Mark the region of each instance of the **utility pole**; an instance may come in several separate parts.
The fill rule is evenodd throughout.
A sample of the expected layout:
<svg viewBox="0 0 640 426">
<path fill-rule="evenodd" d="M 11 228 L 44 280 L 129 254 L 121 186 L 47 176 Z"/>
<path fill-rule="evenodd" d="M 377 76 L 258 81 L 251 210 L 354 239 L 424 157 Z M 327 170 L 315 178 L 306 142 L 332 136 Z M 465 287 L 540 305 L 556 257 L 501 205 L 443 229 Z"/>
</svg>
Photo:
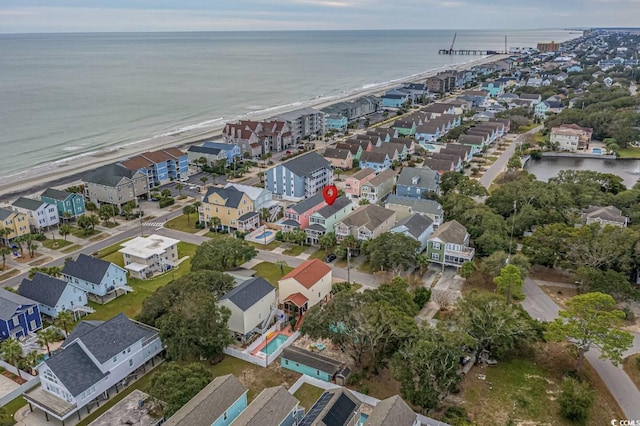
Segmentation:
<svg viewBox="0 0 640 426">
<path fill-rule="evenodd" d="M 347 247 L 347 281 L 349 285 L 350 283 L 350 255 L 351 257 L 350 251 L 350 247 Z"/>
<path fill-rule="evenodd" d="M 517 211 L 517 203 L 515 199 L 513 204 L 514 210 L 512 222 L 512 227 L 511 231 L 510 240 L 509 250 L 508 257 L 506 263 L 509 264 L 512 250 L 513 237 L 515 225 L 515 218 Z"/>
</svg>

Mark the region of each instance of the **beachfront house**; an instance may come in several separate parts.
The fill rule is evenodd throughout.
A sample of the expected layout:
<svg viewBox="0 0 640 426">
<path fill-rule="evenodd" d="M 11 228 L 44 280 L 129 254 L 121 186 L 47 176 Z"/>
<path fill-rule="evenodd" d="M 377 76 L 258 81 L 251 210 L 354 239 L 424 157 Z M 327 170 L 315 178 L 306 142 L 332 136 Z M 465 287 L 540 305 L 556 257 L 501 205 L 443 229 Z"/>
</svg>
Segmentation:
<svg viewBox="0 0 640 426">
<path fill-rule="evenodd" d="M 30 228 L 34 232 L 41 233 L 50 229 L 50 227 L 59 225 L 59 217 L 57 208 L 55 204 L 50 204 L 45 202 L 24 197 L 20 197 L 11 204 L 12 209 L 16 212 L 22 213 L 27 216 Z"/>
<path fill-rule="evenodd" d="M 230 332 L 236 340 L 243 343 L 250 339 L 255 334 L 262 334 L 268 330 L 275 317 L 271 314 L 277 307 L 278 302 L 275 287 L 261 277 L 254 277 L 245 281 L 218 299 L 218 304 L 225 307 L 230 310 L 231 314 L 228 321 L 228 327 Z"/>
<path fill-rule="evenodd" d="M 228 231 L 237 230 L 241 232 L 248 232 L 258 228 L 260 220 L 259 216 L 259 212 L 254 210 L 254 204 L 250 197 L 244 192 L 232 186 L 222 188 L 213 186 L 208 188 L 207 192 L 202 198 L 201 205 L 199 210 L 200 220 L 207 226 L 214 226 L 212 219 L 217 217 L 219 220 L 219 226 Z"/>
<path fill-rule="evenodd" d="M 73 313 L 74 317 L 93 312 L 94 310 L 87 306 L 87 293 L 79 287 L 60 279 L 39 272 L 34 275 L 32 279 L 23 279 L 18 289 L 19 295 L 35 301 L 40 305 L 40 312 L 52 318 L 56 318 L 60 312 L 67 310 Z"/>
<path fill-rule="evenodd" d="M 128 270 L 132 277 L 140 279 L 148 279 L 156 273 L 163 273 L 178 265 L 178 240 L 155 234 L 146 237 L 137 237 L 121 244 L 123 248 L 117 251 L 123 254 L 125 269 Z"/>
<path fill-rule="evenodd" d="M 480 90 L 484 91 L 488 93 L 490 97 L 494 98 L 498 96 L 504 92 L 504 86 L 501 82 L 497 81 L 488 81 L 482 83 Z"/>
<path fill-rule="evenodd" d="M 368 201 L 371 203 L 375 203 L 383 199 L 392 192 L 395 184 L 396 176 L 396 172 L 391 169 L 387 169 L 368 181 L 362 184 L 361 189 L 360 198 Z"/>
<path fill-rule="evenodd" d="M 126 168 L 133 171 L 138 170 L 146 174 L 148 178 L 148 183 L 150 188 L 166 184 L 173 180 L 182 178 L 188 176 L 188 155 L 177 148 L 169 148 L 161 150 L 145 152 L 120 163 Z"/>
<path fill-rule="evenodd" d="M 360 160 L 360 167 L 364 169 L 366 168 L 373 169 L 377 174 L 391 167 L 391 160 L 388 154 L 381 152 L 372 152 L 366 151 L 361 154 Z"/>
<path fill-rule="evenodd" d="M 406 167 L 402 169 L 396 184 L 396 195 L 418 198 L 424 198 L 430 193 L 439 194 L 439 176 L 437 172 L 427 167 L 418 168 Z"/>
<path fill-rule="evenodd" d="M 302 139 L 307 138 L 311 138 L 312 139 L 325 133 L 325 113 L 310 107 L 300 109 L 285 113 L 279 114 L 276 118 L 285 121 L 289 126 L 293 143 L 296 143 Z"/>
<path fill-rule="evenodd" d="M 415 213 L 423 215 L 429 218 L 433 221 L 433 225 L 434 229 L 442 224 L 444 217 L 444 211 L 441 205 L 437 201 L 426 199 L 422 199 L 411 197 L 395 195 L 390 195 L 385 202 L 385 208 L 395 211 L 397 220 L 399 221 Z"/>
<path fill-rule="evenodd" d="M 352 121 L 370 114 L 374 113 L 380 109 L 381 103 L 381 99 L 375 96 L 370 95 L 357 98 L 350 101 L 344 101 L 335 103 L 323 108 L 322 111 L 328 114 L 335 115 L 341 115 L 347 118 L 348 121 Z"/>
<path fill-rule="evenodd" d="M 39 306 L 37 302 L 5 289 L 0 289 L 0 340 L 4 340 L 8 338 L 14 338 L 19 339 L 34 333 L 38 330 L 42 328 L 42 323 Z"/>
<path fill-rule="evenodd" d="M 283 163 L 277 165 L 266 172 L 266 189 L 271 192 L 278 198 L 295 201 L 313 196 L 317 193 L 322 191 L 325 186 L 333 183 L 333 172 L 331 163 L 315 152 L 311 152 L 306 154 L 298 156 Z"/>
<path fill-rule="evenodd" d="M 133 291 L 132 287 L 128 286 L 127 273 L 125 269 L 113 263 L 81 253 L 76 260 L 70 259 L 65 261 L 62 271 L 62 275 L 66 281 L 82 289 L 99 300 L 104 304 L 104 297 L 113 294 L 116 298 L 118 295 L 118 290 L 122 290 L 122 294 Z"/>
<path fill-rule="evenodd" d="M 333 232 L 334 225 L 353 211 L 353 205 L 350 199 L 344 196 L 341 196 L 336 199 L 332 205 L 326 205 L 319 210 L 311 214 L 309 218 L 309 225 L 305 230 L 307 237 L 307 242 L 313 245 L 319 243 L 319 238 L 327 232 Z"/>
<path fill-rule="evenodd" d="M 469 242 L 470 236 L 465 227 L 455 220 L 452 220 L 441 225 L 429 237 L 427 248 L 427 255 L 430 261 L 434 263 L 438 263 L 444 266 L 451 266 L 460 267 L 464 262 L 473 260 L 474 254 L 474 249 L 469 246 Z"/>
<path fill-rule="evenodd" d="M 309 226 L 309 222 L 311 215 L 326 206 L 327 204 L 322 193 L 318 193 L 292 206 L 286 208 L 284 212 L 284 220 L 282 223 L 282 231 L 287 232 L 297 229 L 305 229 Z"/>
<path fill-rule="evenodd" d="M 343 219 L 335 224 L 334 228 L 337 239 L 341 242 L 347 235 L 352 235 L 358 240 L 362 241 L 374 239 L 381 234 L 390 230 L 396 221 L 396 212 L 374 204 L 369 204 L 359 208 Z"/>
<path fill-rule="evenodd" d="M 349 368 L 342 362 L 323 355 L 316 352 L 312 352 L 296 346 L 289 346 L 282 351 L 280 364 L 282 368 L 297 372 L 330 383 L 334 382 L 339 385 L 345 385 L 350 372 Z"/>
<path fill-rule="evenodd" d="M 84 197 L 80 194 L 76 193 L 71 193 L 51 188 L 49 188 L 43 192 L 40 197 L 41 201 L 46 203 L 55 205 L 58 211 L 58 215 L 63 221 L 67 218 L 74 219 L 84 214 L 86 210 Z"/>
<path fill-rule="evenodd" d="M 391 93 L 385 94 L 381 97 L 382 103 L 382 108 L 400 108 L 404 105 L 410 102 L 410 93 Z"/>
<path fill-rule="evenodd" d="M 313 306 L 327 302 L 331 299 L 332 279 L 332 269 L 320 259 L 309 259 L 278 280 L 278 300 L 279 306 L 284 312 L 293 317 L 302 317 L 306 311 Z"/>
<path fill-rule="evenodd" d="M 241 383 L 235 376 L 228 374 L 223 376 L 219 376 L 206 386 L 162 424 L 166 426 L 229 426 L 247 406 L 247 398 L 248 388 Z"/>
<path fill-rule="evenodd" d="M 292 426 L 301 425 L 302 415 L 305 411 L 300 409 L 298 400 L 283 386 L 275 386 L 263 390 L 247 407 L 236 419 L 231 425 L 236 426 Z"/>
<path fill-rule="evenodd" d="M 331 163 L 334 169 L 348 170 L 353 167 L 353 156 L 350 150 L 348 149 L 330 148 L 326 148 L 322 156 Z"/>
<path fill-rule="evenodd" d="M 404 235 L 419 242 L 420 246 L 417 251 L 417 253 L 421 253 L 426 249 L 430 235 L 434 232 L 433 221 L 427 216 L 415 213 L 398 221 L 394 227 L 390 229 L 390 232 L 403 234 Z"/>
<path fill-rule="evenodd" d="M 237 144 L 231 143 L 226 143 L 223 141 L 207 141 L 202 144 L 202 147 L 212 149 L 217 149 L 222 151 L 225 155 L 227 160 L 227 164 L 230 165 L 236 161 L 242 159 L 242 153 L 240 148 Z"/>
<path fill-rule="evenodd" d="M 348 125 L 348 121 L 347 117 L 341 114 L 327 114 L 325 119 L 326 129 L 328 130 L 345 131 Z"/>
<path fill-rule="evenodd" d="M 128 169 L 120 164 L 110 164 L 98 168 L 85 174 L 82 179 L 85 186 L 85 197 L 90 201 L 98 205 L 105 204 L 113 204 L 120 210 L 122 206 L 130 201 L 137 201 L 138 197 L 144 196 L 148 197 L 150 192 L 149 179 L 145 171 Z"/>
<path fill-rule="evenodd" d="M 223 161 L 227 162 L 228 160 L 226 151 L 219 148 L 212 148 L 204 146 L 191 145 L 187 150 L 189 164 L 195 165 L 200 168 L 203 164 L 207 166 L 215 166 L 219 164 Z M 227 144 L 230 146 L 236 146 L 238 145 Z"/>
<path fill-rule="evenodd" d="M 83 407 L 88 414 L 95 403 L 114 394 L 123 388 L 127 381 L 141 376 L 147 364 L 155 365 L 154 358 L 162 352 L 164 348 L 156 329 L 128 318 L 122 313 L 106 321 L 83 321 L 78 324 L 62 344 L 62 349 L 44 361 L 37 368 L 41 384 L 23 394 L 32 411 L 35 407 L 50 416 L 62 422 L 73 416 L 80 417 Z"/>
<path fill-rule="evenodd" d="M 290 148 L 293 144 L 292 133 L 288 122 L 280 119 L 272 119 L 260 121 L 242 120 L 232 123 L 227 123 L 223 130 L 223 139 L 225 143 L 238 145 L 243 155 L 246 153 L 253 158 L 258 158 L 260 155 L 272 152 L 278 152 Z"/>
<path fill-rule="evenodd" d="M 6 245 L 10 244 L 12 240 L 20 236 L 30 233 L 30 229 L 28 217 L 26 214 L 3 208 L 0 208 L 0 230 L 3 230 L 0 241 Z"/>
</svg>

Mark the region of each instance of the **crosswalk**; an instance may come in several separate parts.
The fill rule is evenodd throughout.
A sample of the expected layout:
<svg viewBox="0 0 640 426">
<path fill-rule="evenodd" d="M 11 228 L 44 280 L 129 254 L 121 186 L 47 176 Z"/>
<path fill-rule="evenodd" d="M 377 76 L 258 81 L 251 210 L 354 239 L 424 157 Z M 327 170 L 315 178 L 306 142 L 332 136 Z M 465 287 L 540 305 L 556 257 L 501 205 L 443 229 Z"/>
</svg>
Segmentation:
<svg viewBox="0 0 640 426">
<path fill-rule="evenodd" d="M 165 222 L 143 222 L 143 226 L 152 227 L 163 227 L 164 223 Z"/>
</svg>

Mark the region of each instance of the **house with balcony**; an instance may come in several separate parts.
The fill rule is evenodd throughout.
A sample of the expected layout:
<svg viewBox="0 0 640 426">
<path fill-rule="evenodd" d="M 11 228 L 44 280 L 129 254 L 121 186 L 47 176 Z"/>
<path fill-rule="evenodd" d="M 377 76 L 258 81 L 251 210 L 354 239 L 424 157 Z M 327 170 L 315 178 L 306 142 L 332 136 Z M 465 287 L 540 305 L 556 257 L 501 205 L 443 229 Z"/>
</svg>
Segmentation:
<svg viewBox="0 0 640 426">
<path fill-rule="evenodd" d="M 121 165 L 132 171 L 140 171 L 147 175 L 150 188 L 168 183 L 172 180 L 179 179 L 188 175 L 188 155 L 177 148 L 168 148 L 163 150 L 145 152 L 120 163 Z"/>
<path fill-rule="evenodd" d="M 348 197 L 351 196 L 360 197 L 362 185 L 372 179 L 375 175 L 375 170 L 368 168 L 362 168 L 361 170 L 349 176 L 345 176 L 345 193 Z"/>
<path fill-rule="evenodd" d="M 58 226 L 60 221 L 57 208 L 55 204 L 50 204 L 45 202 L 24 197 L 20 197 L 11 204 L 11 208 L 16 212 L 24 214 L 27 217 L 30 229 L 34 232 L 41 233 L 49 229 L 53 226 Z"/>
<path fill-rule="evenodd" d="M 429 238 L 427 248 L 427 255 L 430 261 L 434 263 L 438 263 L 444 266 L 449 266 L 460 267 L 464 262 L 473 260 L 474 254 L 474 249 L 469 246 L 469 242 L 470 236 L 465 227 L 455 220 L 452 220 L 441 225 L 433 232 Z"/>
<path fill-rule="evenodd" d="M 229 426 L 247 406 L 247 398 L 248 388 L 241 383 L 236 377 L 231 374 L 217 377 L 163 423 L 164 426 L 181 426 L 185 425 L 196 426 Z"/>
<path fill-rule="evenodd" d="M 331 163 L 315 152 L 312 152 L 296 157 L 267 170 L 265 188 L 269 191 L 273 193 L 275 197 L 295 201 L 310 197 L 322 191 L 325 186 L 333 183 L 333 172 Z"/>
<path fill-rule="evenodd" d="M 489 98 L 489 94 L 487 91 L 475 90 L 471 90 L 465 91 L 462 95 L 457 98 L 462 99 L 471 102 L 471 109 L 476 108 L 485 103 Z"/>
<path fill-rule="evenodd" d="M 420 214 L 425 216 L 432 220 L 434 230 L 443 223 L 444 215 L 444 211 L 442 207 L 437 201 L 428 199 L 423 199 L 405 196 L 395 195 L 390 195 L 385 202 L 385 208 L 395 211 L 397 220 L 399 221 L 413 214 Z"/>
<path fill-rule="evenodd" d="M 415 153 L 416 144 L 414 139 L 410 138 L 398 137 L 400 138 L 390 138 L 388 141 L 382 140 L 381 145 L 388 143 L 396 145 L 396 147 L 401 153 L 405 152 L 407 153 L 402 154 L 404 160 L 407 155 L 411 155 Z M 402 150 L 398 145 L 403 145 L 406 151 Z"/>
<path fill-rule="evenodd" d="M 292 137 L 293 143 L 296 143 L 302 139 L 324 135 L 326 126 L 325 120 L 326 114 L 313 108 L 307 107 L 278 115 L 276 118 L 285 122 L 288 124 Z"/>
<path fill-rule="evenodd" d="M 242 154 L 247 153 L 253 158 L 256 158 L 263 154 L 271 152 L 279 152 L 290 148 L 294 143 L 291 129 L 288 122 L 280 119 L 273 119 L 260 121 L 242 120 L 235 122 L 226 124 L 223 130 L 223 139 L 225 143 L 238 145 Z"/>
<path fill-rule="evenodd" d="M 35 333 L 38 330 L 42 328 L 42 323 L 39 305 L 37 302 L 5 289 L 0 289 L 0 341 L 9 338 L 14 338 L 19 339 Z"/>
<path fill-rule="evenodd" d="M 427 144 L 433 144 L 438 142 L 446 133 L 446 127 L 444 123 L 435 122 L 429 121 L 422 125 L 417 127 L 415 135 L 416 140 L 419 144 L 423 146 Z"/>
<path fill-rule="evenodd" d="M 261 334 L 267 331 L 275 318 L 271 314 L 277 307 L 278 302 L 275 287 L 261 277 L 255 277 L 247 280 L 234 288 L 223 296 L 219 298 L 218 304 L 225 307 L 230 310 L 231 315 L 228 321 L 228 327 L 230 332 L 237 341 L 244 343 L 250 339 L 254 334 Z"/>
<path fill-rule="evenodd" d="M 331 163 L 334 169 L 348 170 L 353 167 L 353 156 L 350 150 L 348 149 L 330 148 L 326 148 L 324 154 L 323 152 L 323 157 Z"/>
<path fill-rule="evenodd" d="M 381 97 L 382 103 L 382 108 L 400 108 L 404 105 L 411 101 L 411 97 L 409 93 L 389 93 L 385 94 Z"/>
<path fill-rule="evenodd" d="M 223 141 L 207 141 L 202 144 L 202 147 L 213 149 L 217 149 L 223 152 L 227 159 L 227 164 L 230 165 L 236 161 L 242 159 L 242 152 L 240 148 L 237 144 L 231 143 L 226 143 Z"/>
<path fill-rule="evenodd" d="M 284 212 L 284 220 L 282 223 L 282 232 L 288 232 L 297 229 L 306 229 L 309 225 L 310 218 L 312 214 L 318 211 L 327 205 L 325 201 L 322 193 L 318 193 L 292 206 L 286 208 Z"/>
<path fill-rule="evenodd" d="M 455 115 L 455 106 L 449 103 L 436 102 L 432 104 L 427 105 L 421 108 L 420 111 L 425 114 L 429 120 L 433 119 L 447 115 Z"/>
<path fill-rule="evenodd" d="M 349 150 L 351 153 L 353 161 L 354 160 L 360 160 L 360 157 L 363 151 L 363 149 L 361 145 L 356 143 L 337 143 L 335 146 L 336 149 L 345 150 Z"/>
<path fill-rule="evenodd" d="M 481 90 L 487 92 L 490 97 L 494 98 L 498 96 L 504 92 L 504 86 L 502 82 L 496 81 L 487 81 L 482 83 Z"/>
<path fill-rule="evenodd" d="M 470 135 L 477 135 L 482 136 L 486 139 L 488 144 L 492 144 L 497 138 L 497 133 L 495 128 L 487 126 L 481 125 L 476 125 L 469 128 L 466 133 Z"/>
<path fill-rule="evenodd" d="M 263 390 L 231 424 L 235 426 L 291 426 L 302 425 L 301 421 L 303 416 L 304 410 L 300 409 L 298 400 L 283 386 L 275 386 Z"/>
<path fill-rule="evenodd" d="M 331 299 L 332 277 L 332 268 L 319 259 L 309 259 L 278 280 L 278 298 L 279 308 L 292 317 L 302 317 L 310 307 L 325 303 Z"/>
<path fill-rule="evenodd" d="M 582 220 L 586 225 L 590 225 L 597 222 L 602 228 L 608 225 L 626 228 L 630 219 L 622 214 L 622 211 L 614 206 L 597 206 L 591 205 L 587 208 L 582 210 Z"/>
<path fill-rule="evenodd" d="M 584 150 L 588 149 L 593 133 L 593 129 L 584 127 L 574 124 L 563 124 L 557 127 L 552 127 L 550 135 L 550 142 L 557 145 L 560 150 L 569 151 Z"/>
<path fill-rule="evenodd" d="M 446 173 L 455 171 L 455 166 L 453 161 L 449 160 L 428 158 L 423 161 L 423 168 L 427 168 L 432 170 L 436 172 L 441 176 Z"/>
<path fill-rule="evenodd" d="M 282 210 L 282 205 L 273 199 L 273 194 L 263 188 L 235 183 L 227 183 L 224 188 L 227 189 L 232 187 L 246 194 L 253 203 L 253 211 L 260 213 L 263 209 L 267 209 L 269 213 L 269 221 L 275 221 L 277 213 Z"/>
<path fill-rule="evenodd" d="M 43 192 L 40 197 L 41 201 L 50 204 L 55 205 L 58 211 L 59 218 L 63 219 L 66 217 L 73 219 L 78 217 L 84 214 L 86 210 L 84 197 L 80 194 L 76 193 L 71 193 L 51 188 L 49 188 Z"/>
<path fill-rule="evenodd" d="M 65 281 L 39 272 L 34 275 L 32 279 L 23 279 L 18 289 L 19 295 L 35 301 L 40 305 L 40 312 L 55 320 L 60 312 L 67 310 L 72 312 L 75 317 L 79 318 L 82 314 L 86 314 L 94 312 L 93 308 L 88 307 L 87 293 L 83 289 Z"/>
<path fill-rule="evenodd" d="M 418 254 L 424 251 L 427 246 L 429 237 L 434 232 L 433 222 L 429 217 L 416 213 L 415 213 L 398 221 L 393 228 L 390 229 L 390 232 L 402 234 L 420 243 L 420 246 L 417 251 Z"/>
<path fill-rule="evenodd" d="M 208 187 L 207 193 L 203 196 L 199 212 L 201 221 L 209 226 L 213 226 L 212 219 L 216 217 L 220 220 L 220 226 L 228 231 L 237 230 L 241 232 L 248 232 L 259 227 L 259 212 L 254 210 L 254 204 L 250 197 L 244 192 L 233 186 L 224 187 Z"/>
<path fill-rule="evenodd" d="M 106 396 L 107 398 L 123 388 L 123 381 L 142 375 L 146 365 L 155 363 L 154 358 L 162 352 L 164 348 L 156 329 L 128 318 L 122 313 L 106 321 L 83 321 L 78 324 L 65 340 L 60 351 L 44 361 L 37 367 L 40 385 L 22 394 L 31 409 L 38 409 L 62 423 L 73 416 L 81 417 L 82 412 L 87 413 Z"/>
<path fill-rule="evenodd" d="M 199 167 L 203 165 L 210 166 L 215 166 L 222 161 L 227 161 L 227 156 L 224 150 L 217 148 L 208 148 L 210 147 L 192 145 L 187 150 L 189 164 L 195 165 Z"/>
<path fill-rule="evenodd" d="M 120 164 L 110 164 L 98 168 L 85 174 L 82 179 L 85 186 L 85 198 L 97 205 L 108 204 L 115 205 L 120 210 L 123 205 L 130 201 L 135 201 L 143 195 L 148 197 L 150 193 L 150 177 L 147 176 L 146 171 L 141 169 L 135 170 L 130 170 Z"/>
<path fill-rule="evenodd" d="M 366 151 L 361 154 L 360 160 L 360 167 L 364 169 L 366 168 L 372 169 L 377 173 L 379 173 L 390 168 L 392 162 L 388 154 L 381 152 L 372 152 Z"/>
<path fill-rule="evenodd" d="M 127 275 L 127 271 L 119 266 L 113 263 L 81 253 L 75 260 L 71 259 L 66 261 L 62 270 L 62 275 L 66 281 L 82 289 L 99 300 L 104 304 L 104 298 L 112 294 L 116 297 L 119 295 L 117 291 L 121 291 L 120 295 L 133 291 L 132 287 L 128 286 Z"/>
<path fill-rule="evenodd" d="M 425 198 L 430 193 L 434 193 L 437 195 L 439 192 L 439 176 L 437 172 L 427 167 L 418 168 L 408 167 L 404 167 L 398 177 L 395 194 L 400 196 L 404 196 L 416 198 Z"/>
<path fill-rule="evenodd" d="M 177 266 L 179 260 L 178 253 L 178 240 L 155 234 L 145 237 L 137 237 L 121 244 L 123 248 L 117 251 L 123 254 L 125 269 L 128 270 L 132 277 L 140 279 L 146 279 L 151 277 L 155 274 L 165 272 Z"/>
<path fill-rule="evenodd" d="M 433 160 L 439 160 L 452 161 L 454 165 L 454 172 L 462 172 L 464 164 L 460 155 L 455 153 L 444 153 L 440 152 L 438 153 L 434 153 L 431 158 Z"/>
<path fill-rule="evenodd" d="M 483 152 L 484 147 L 488 144 L 488 140 L 487 136 L 478 134 L 478 135 L 463 134 L 458 137 L 458 144 L 467 146 L 473 149 L 473 153 L 478 153 Z"/>
<path fill-rule="evenodd" d="M 448 143 L 444 148 L 440 150 L 440 153 L 447 154 L 457 154 L 461 156 L 463 163 L 467 163 L 473 161 L 473 155 L 477 152 L 482 152 L 481 150 L 477 151 L 471 146 L 459 143 Z"/>
<path fill-rule="evenodd" d="M 318 244 L 319 238 L 327 232 L 333 232 L 334 225 L 352 212 L 354 207 L 350 199 L 345 196 L 341 196 L 336 199 L 332 205 L 326 205 L 319 210 L 311 214 L 309 221 L 309 225 L 305 230 L 308 242 L 313 245 Z"/>
<path fill-rule="evenodd" d="M 10 210 L 4 208 L 0 208 L 0 229 L 5 230 L 0 239 L 0 241 L 6 245 L 10 244 L 12 240 L 20 236 L 30 233 L 30 229 L 28 217 L 26 214 Z"/>
<path fill-rule="evenodd" d="M 373 204 L 384 199 L 389 194 L 393 192 L 396 178 L 396 172 L 391 169 L 387 169 L 362 185 L 361 190 L 360 198 L 368 201 Z"/>
<path fill-rule="evenodd" d="M 347 117 L 341 114 L 327 114 L 325 118 L 326 130 L 346 131 L 348 125 L 348 121 Z"/>
<path fill-rule="evenodd" d="M 409 117 L 410 118 L 402 118 L 395 121 L 390 127 L 397 132 L 399 136 L 411 136 L 415 135 L 418 124 L 415 120 Z"/>
<path fill-rule="evenodd" d="M 337 239 L 341 242 L 346 236 L 351 235 L 358 240 L 362 241 L 374 239 L 383 233 L 389 231 L 396 221 L 396 215 L 395 211 L 389 210 L 376 204 L 369 204 L 358 208 L 345 218 L 335 224 L 334 229 Z"/>
</svg>

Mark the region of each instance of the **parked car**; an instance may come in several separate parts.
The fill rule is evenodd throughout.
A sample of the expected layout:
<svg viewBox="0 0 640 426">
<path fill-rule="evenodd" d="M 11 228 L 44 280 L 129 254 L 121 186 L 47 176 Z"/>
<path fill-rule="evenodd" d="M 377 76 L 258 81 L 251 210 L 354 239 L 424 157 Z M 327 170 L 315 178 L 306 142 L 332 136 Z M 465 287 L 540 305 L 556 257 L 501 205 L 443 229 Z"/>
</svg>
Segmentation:
<svg viewBox="0 0 640 426">
<path fill-rule="evenodd" d="M 330 263 L 336 259 L 338 257 L 333 253 L 326 256 L 325 261 L 326 263 Z"/>
<path fill-rule="evenodd" d="M 178 180 L 181 182 L 188 182 L 189 180 L 189 178 L 185 176 L 186 177 L 182 177 Z"/>
<path fill-rule="evenodd" d="M 199 186 L 190 186 L 189 189 L 192 190 L 199 190 Z"/>
</svg>

